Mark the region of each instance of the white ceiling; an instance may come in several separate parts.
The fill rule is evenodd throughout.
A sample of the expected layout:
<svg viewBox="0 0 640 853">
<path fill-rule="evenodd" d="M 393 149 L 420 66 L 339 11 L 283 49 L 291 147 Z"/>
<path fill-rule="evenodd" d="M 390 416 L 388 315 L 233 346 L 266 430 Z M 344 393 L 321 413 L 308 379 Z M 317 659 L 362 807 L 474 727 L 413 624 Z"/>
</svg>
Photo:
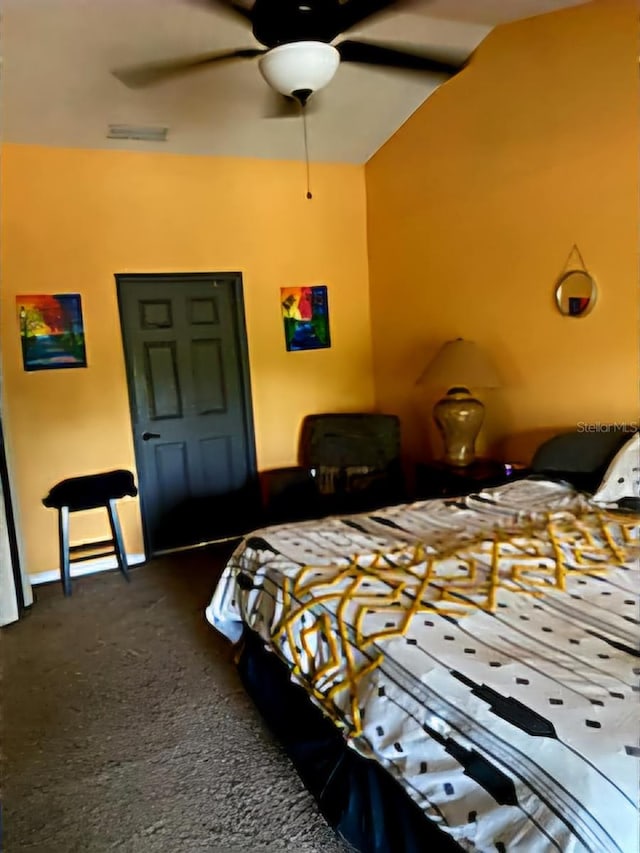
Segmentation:
<svg viewBox="0 0 640 853">
<path fill-rule="evenodd" d="M 276 119 L 267 115 L 274 103 L 254 59 L 223 64 L 143 90 L 129 90 L 110 74 L 111 68 L 220 49 L 258 46 L 245 23 L 186 0 L 2 0 L 2 141 L 71 147 L 170 151 L 179 153 L 299 159 L 304 155 L 301 121 L 295 117 Z M 316 108 L 309 116 L 309 143 L 311 160 L 364 163 L 443 81 L 435 75 L 369 67 L 344 62 L 329 87 L 317 96 Z M 349 36 L 425 46 L 448 59 L 466 58 L 496 24 L 579 4 L 583 0 L 413 0 L 408 11 L 383 13 L 349 32 Z M 106 134 L 108 123 L 170 126 L 167 143 L 108 140 Z"/>
</svg>

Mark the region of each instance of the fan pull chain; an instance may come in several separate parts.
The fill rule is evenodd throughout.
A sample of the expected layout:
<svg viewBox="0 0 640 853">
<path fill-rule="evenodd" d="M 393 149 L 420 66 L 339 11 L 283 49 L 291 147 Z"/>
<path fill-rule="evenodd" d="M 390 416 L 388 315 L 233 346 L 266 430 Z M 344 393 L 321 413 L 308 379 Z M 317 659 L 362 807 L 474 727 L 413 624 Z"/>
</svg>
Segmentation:
<svg viewBox="0 0 640 853">
<path fill-rule="evenodd" d="M 303 121 L 304 144 L 306 171 L 306 182 L 307 186 L 306 199 L 312 199 L 313 197 L 310 188 L 310 170 L 308 146 L 308 142 L 307 125 L 305 104 L 301 104 L 302 117 Z"/>
</svg>

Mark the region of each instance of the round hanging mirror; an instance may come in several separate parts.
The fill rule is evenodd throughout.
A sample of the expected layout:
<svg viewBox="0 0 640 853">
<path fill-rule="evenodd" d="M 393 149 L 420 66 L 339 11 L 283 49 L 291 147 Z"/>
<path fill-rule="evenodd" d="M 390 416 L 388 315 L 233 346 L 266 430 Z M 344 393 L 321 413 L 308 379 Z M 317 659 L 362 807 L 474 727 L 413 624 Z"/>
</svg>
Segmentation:
<svg viewBox="0 0 640 853">
<path fill-rule="evenodd" d="M 596 283 L 589 273 L 584 270 L 574 269 L 563 274 L 557 282 L 555 294 L 556 302 L 559 310 L 564 316 L 580 317 L 585 316 L 593 307 L 596 297 Z"/>
</svg>

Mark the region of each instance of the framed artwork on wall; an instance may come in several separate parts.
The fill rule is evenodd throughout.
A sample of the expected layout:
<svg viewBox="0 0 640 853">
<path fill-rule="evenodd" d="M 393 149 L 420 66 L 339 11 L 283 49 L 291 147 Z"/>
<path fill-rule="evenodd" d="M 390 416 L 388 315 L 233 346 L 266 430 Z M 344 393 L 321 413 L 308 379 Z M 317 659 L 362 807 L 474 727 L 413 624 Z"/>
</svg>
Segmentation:
<svg viewBox="0 0 640 853">
<path fill-rule="evenodd" d="M 84 330 L 80 294 L 41 294 L 37 295 L 20 295 L 15 298 L 20 332 L 24 371 L 30 371 L 82 367 L 87 367 Z"/>
<path fill-rule="evenodd" d="M 331 346 L 329 322 L 327 289 L 325 285 L 303 287 L 289 287 L 281 288 L 281 302 L 285 336 L 286 351 L 299 351 L 326 348 Z"/>
</svg>

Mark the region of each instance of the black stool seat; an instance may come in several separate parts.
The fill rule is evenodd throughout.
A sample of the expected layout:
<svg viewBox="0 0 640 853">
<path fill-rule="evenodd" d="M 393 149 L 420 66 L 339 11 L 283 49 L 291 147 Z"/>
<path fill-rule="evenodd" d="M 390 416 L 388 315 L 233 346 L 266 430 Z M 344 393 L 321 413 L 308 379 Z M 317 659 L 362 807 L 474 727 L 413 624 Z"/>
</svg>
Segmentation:
<svg viewBox="0 0 640 853">
<path fill-rule="evenodd" d="M 137 491 L 132 473 L 126 470 L 115 470 L 108 472 L 95 474 L 66 479 L 60 482 L 53 487 L 43 502 L 46 507 L 58 509 L 66 505 L 72 512 L 104 506 L 108 500 L 137 495 Z"/>
<path fill-rule="evenodd" d="M 128 495 L 134 497 L 137 493 L 133 475 L 130 471 L 121 469 L 66 479 L 53 486 L 49 493 L 43 500 L 44 506 L 57 509 L 59 518 L 59 535 L 61 578 L 65 595 L 71 595 L 71 579 L 70 575 L 71 553 L 107 545 L 112 546 L 110 550 L 99 555 L 93 554 L 77 558 L 76 561 L 115 554 L 119 569 L 128 581 L 128 569 L 121 529 L 116 508 L 116 500 Z M 112 538 L 89 546 L 72 546 L 69 542 L 69 513 L 92 509 L 104 506 L 108 514 Z"/>
</svg>

